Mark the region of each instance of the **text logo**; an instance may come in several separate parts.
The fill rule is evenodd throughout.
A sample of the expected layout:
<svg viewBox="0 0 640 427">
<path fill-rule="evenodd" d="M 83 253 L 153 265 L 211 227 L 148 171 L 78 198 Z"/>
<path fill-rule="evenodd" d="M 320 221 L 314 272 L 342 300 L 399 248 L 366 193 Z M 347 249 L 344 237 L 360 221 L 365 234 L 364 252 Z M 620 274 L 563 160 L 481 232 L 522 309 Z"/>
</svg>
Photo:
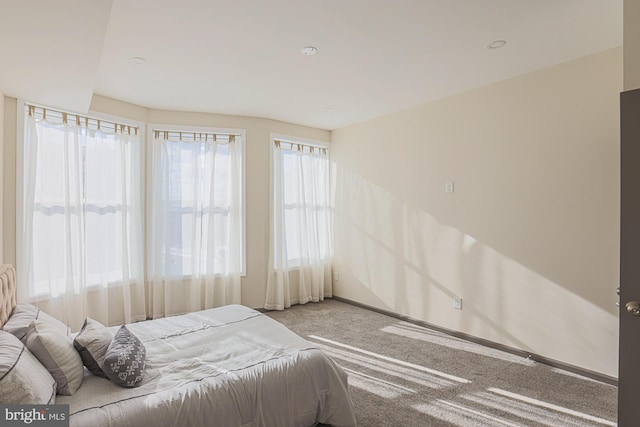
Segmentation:
<svg viewBox="0 0 640 427">
<path fill-rule="evenodd" d="M 5 426 L 26 426 L 49 427 L 69 427 L 69 405 L 0 405 L 0 425 Z"/>
</svg>

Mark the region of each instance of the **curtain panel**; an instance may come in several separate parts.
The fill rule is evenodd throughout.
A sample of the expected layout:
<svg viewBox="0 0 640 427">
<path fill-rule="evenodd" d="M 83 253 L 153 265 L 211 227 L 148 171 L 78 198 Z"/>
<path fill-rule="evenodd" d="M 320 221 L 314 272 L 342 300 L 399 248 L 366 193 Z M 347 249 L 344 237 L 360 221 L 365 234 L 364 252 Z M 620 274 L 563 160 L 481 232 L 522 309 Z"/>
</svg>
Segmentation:
<svg viewBox="0 0 640 427">
<path fill-rule="evenodd" d="M 267 281 L 267 290 L 264 308 L 271 310 L 282 310 L 294 304 L 303 304 L 311 301 L 316 302 L 332 296 L 331 261 L 332 256 L 328 149 L 275 141 L 272 153 L 270 242 L 269 271 Z"/>
<path fill-rule="evenodd" d="M 148 186 L 148 231 L 147 235 L 148 267 L 147 276 L 151 317 L 155 318 L 185 313 L 240 302 L 241 248 L 241 173 L 239 137 L 229 136 L 227 140 L 220 142 L 213 135 L 196 134 L 188 141 L 182 140 L 182 136 L 172 137 L 170 133 L 155 131 L 152 145 L 151 174 Z"/>
<path fill-rule="evenodd" d="M 33 304 L 78 330 L 87 315 L 105 324 L 114 324 L 146 319 L 143 273 L 143 238 L 140 200 L 142 200 L 140 174 L 140 139 L 137 134 L 91 129 L 78 123 L 61 122 L 48 121 L 29 114 L 25 120 L 23 194 L 23 212 L 22 227 L 18 230 L 21 248 L 17 255 L 19 299 Z"/>
</svg>

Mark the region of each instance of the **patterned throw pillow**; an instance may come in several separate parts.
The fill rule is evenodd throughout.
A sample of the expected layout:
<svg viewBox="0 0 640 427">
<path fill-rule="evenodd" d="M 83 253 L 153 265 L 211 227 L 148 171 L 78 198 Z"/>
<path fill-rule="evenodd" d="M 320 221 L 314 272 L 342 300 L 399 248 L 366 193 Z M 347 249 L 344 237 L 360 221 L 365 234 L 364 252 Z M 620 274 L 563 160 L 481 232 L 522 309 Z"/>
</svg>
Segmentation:
<svg viewBox="0 0 640 427">
<path fill-rule="evenodd" d="M 118 385 L 124 387 L 135 387 L 140 385 L 144 374 L 146 353 L 146 349 L 140 340 L 134 335 L 123 325 L 114 336 L 106 352 L 103 363 L 103 371 L 109 379 Z"/>
</svg>

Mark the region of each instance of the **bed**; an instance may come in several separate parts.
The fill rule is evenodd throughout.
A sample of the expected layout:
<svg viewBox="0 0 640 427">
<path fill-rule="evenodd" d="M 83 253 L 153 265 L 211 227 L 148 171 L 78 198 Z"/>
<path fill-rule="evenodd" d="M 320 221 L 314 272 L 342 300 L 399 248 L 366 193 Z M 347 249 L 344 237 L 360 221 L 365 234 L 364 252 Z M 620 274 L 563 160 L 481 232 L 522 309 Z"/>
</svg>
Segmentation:
<svg viewBox="0 0 640 427">
<path fill-rule="evenodd" d="M 85 369 L 82 384 L 72 396 L 56 395 L 55 404 L 69 404 L 70 426 L 203 426 L 282 427 L 291 426 L 310 427 L 320 423 L 337 427 L 357 425 L 348 391 L 346 373 L 321 351 L 279 323 L 259 312 L 240 305 L 232 305 L 184 315 L 129 324 L 128 328 L 146 347 L 146 368 L 140 385 L 133 388 L 123 388 L 106 379 L 94 375 Z M 0 321 L 7 321 L 6 310 L 13 310 L 15 303 L 15 286 L 3 284 L 0 294 Z"/>
</svg>

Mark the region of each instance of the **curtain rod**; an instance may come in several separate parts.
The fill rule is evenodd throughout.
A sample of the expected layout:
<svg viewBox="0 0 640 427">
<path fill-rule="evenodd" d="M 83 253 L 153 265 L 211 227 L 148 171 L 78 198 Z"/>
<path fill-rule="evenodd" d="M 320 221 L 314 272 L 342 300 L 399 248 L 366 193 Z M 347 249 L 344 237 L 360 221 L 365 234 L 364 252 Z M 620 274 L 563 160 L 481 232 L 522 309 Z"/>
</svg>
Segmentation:
<svg viewBox="0 0 640 427">
<path fill-rule="evenodd" d="M 224 144 L 235 142 L 236 138 L 241 136 L 240 134 L 224 133 L 204 132 L 182 131 L 177 131 L 154 129 L 154 138 L 157 139 L 161 138 L 166 140 L 171 139 L 177 139 L 183 142 L 216 142 Z"/>
<path fill-rule="evenodd" d="M 98 119 L 73 113 L 66 112 L 44 107 L 37 106 L 32 104 L 25 104 L 28 109 L 28 115 L 32 117 L 39 113 L 42 117 L 43 120 L 47 121 L 47 114 L 51 117 L 55 118 L 66 124 L 73 121 L 78 126 L 82 126 L 86 128 L 94 128 L 101 131 L 103 130 L 112 131 L 115 133 L 124 133 L 138 135 L 138 126 L 122 124 L 106 120 Z"/>
<path fill-rule="evenodd" d="M 286 149 L 293 151 L 301 151 L 301 152 L 305 149 L 309 149 L 309 152 L 314 153 L 317 149 L 320 153 L 325 154 L 328 152 L 328 148 L 306 143 L 294 142 L 276 139 L 274 139 L 274 144 L 277 148 L 281 148 Z"/>
</svg>

